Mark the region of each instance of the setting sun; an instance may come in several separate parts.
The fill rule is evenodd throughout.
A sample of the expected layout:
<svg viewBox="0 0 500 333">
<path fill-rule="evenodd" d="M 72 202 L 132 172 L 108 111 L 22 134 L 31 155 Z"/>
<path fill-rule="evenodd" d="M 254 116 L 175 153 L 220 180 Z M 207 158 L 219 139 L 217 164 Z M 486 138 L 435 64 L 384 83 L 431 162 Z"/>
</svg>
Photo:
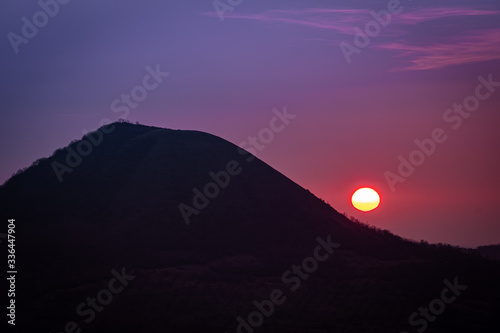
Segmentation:
<svg viewBox="0 0 500 333">
<path fill-rule="evenodd" d="M 361 211 L 367 212 L 372 210 L 378 207 L 380 203 L 380 198 L 377 192 L 370 188 L 360 188 L 353 194 L 352 199 L 352 203 L 355 208 Z"/>
</svg>

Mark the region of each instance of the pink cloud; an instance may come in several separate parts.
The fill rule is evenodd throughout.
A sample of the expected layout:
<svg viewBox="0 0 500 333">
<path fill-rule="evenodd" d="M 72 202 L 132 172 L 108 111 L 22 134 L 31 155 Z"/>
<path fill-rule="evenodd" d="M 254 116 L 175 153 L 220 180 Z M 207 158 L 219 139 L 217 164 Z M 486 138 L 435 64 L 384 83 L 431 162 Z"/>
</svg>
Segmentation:
<svg viewBox="0 0 500 333">
<path fill-rule="evenodd" d="M 306 26 L 312 28 L 336 30 L 341 33 L 351 35 L 355 34 L 354 27 L 358 26 L 363 27 L 368 22 L 373 19 L 370 9 L 339 9 L 317 8 L 307 8 L 309 9 L 291 10 L 269 10 L 262 13 L 254 14 L 245 14 L 234 11 L 225 13 L 223 17 L 231 19 L 240 19 L 251 20 L 269 23 L 281 23 Z M 393 14 L 392 17 L 391 25 L 410 25 L 450 17 L 495 15 L 500 13 L 499 11 L 483 10 L 479 10 L 464 8 L 429 8 Z M 204 13 L 204 15 L 217 16 L 216 12 Z"/>
<path fill-rule="evenodd" d="M 462 22 L 455 21 L 455 30 L 457 35 L 461 33 L 461 37 L 452 38 L 448 37 L 449 42 L 438 42 L 423 44 L 412 41 L 410 32 L 415 31 L 415 25 L 435 20 L 471 16 L 479 17 L 494 15 L 500 15 L 500 11 L 471 9 L 463 7 L 452 7 L 450 8 L 429 8 L 410 11 L 405 9 L 400 14 L 393 14 L 389 25 L 381 31 L 381 42 L 386 41 L 390 38 L 393 42 L 383 44 L 375 47 L 395 51 L 398 57 L 407 57 L 410 65 L 397 70 L 423 70 L 467 63 L 500 59 L 500 47 L 494 42 L 500 40 L 500 30 L 489 30 L 465 34 L 460 32 L 466 30 Z M 333 30 L 345 35 L 356 35 L 355 26 L 363 29 L 366 23 L 374 19 L 370 9 L 342 9 L 310 8 L 297 10 L 271 10 L 256 14 L 246 14 L 235 11 L 225 13 L 224 18 L 251 20 L 268 23 L 278 23 L 303 26 L 315 29 Z M 438 31 L 433 35 L 428 36 L 435 41 L 441 39 Z M 204 14 L 216 16 L 216 12 Z M 335 37 L 331 35 L 327 38 L 334 39 Z M 316 40 L 326 40 L 322 37 Z M 406 36 L 403 41 L 402 36 Z"/>
<path fill-rule="evenodd" d="M 500 38 L 500 29 L 494 30 L 487 30 L 474 33 L 467 36 L 457 37 L 446 43 L 435 43 L 423 45 L 414 45 L 398 43 L 392 43 L 376 46 L 379 48 L 395 51 L 398 57 L 408 58 L 409 65 L 396 70 L 427 70 L 468 63 L 500 59 L 500 44 L 496 43 Z"/>
<path fill-rule="evenodd" d="M 417 24 L 422 22 L 444 18 L 448 17 L 467 16 L 474 16 L 495 15 L 500 13 L 500 12 L 496 11 L 484 10 L 478 10 L 463 8 L 430 8 L 426 9 L 422 9 L 409 12 L 403 12 L 395 16 L 395 22 L 402 24 Z"/>
</svg>

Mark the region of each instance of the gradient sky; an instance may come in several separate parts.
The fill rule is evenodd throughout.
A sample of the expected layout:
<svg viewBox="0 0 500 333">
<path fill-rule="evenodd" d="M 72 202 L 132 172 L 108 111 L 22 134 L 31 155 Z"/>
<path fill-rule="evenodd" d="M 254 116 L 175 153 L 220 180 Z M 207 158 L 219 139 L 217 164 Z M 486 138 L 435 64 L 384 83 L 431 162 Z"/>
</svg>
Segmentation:
<svg viewBox="0 0 500 333">
<path fill-rule="evenodd" d="M 497 0 L 451 1 L 401 0 L 402 11 L 391 16 L 391 22 L 347 63 L 339 45 L 343 42 L 353 45 L 355 27 L 363 29 L 373 18 L 369 12 L 387 9 L 388 1 L 349 0 L 327 1 L 244 0 L 220 19 L 210 0 L 197 1 L 71 1 L 60 8 L 27 44 L 20 44 L 17 55 L 7 35 L 12 32 L 20 35 L 24 16 L 30 20 L 41 9 L 37 2 L 2 1 L 0 13 L 0 27 L 4 35 L 0 44 L 1 62 L 0 182 L 4 182 L 17 170 L 82 136 L 82 131 L 96 129 L 103 118 L 117 120 L 121 114 L 112 111 L 111 102 L 142 82 L 147 66 L 157 67 L 171 74 L 126 117 L 130 121 L 167 128 L 194 129 L 209 132 L 237 144 L 269 125 L 273 108 L 286 109 L 297 116 L 258 156 L 291 179 L 327 201 L 338 211 L 411 239 L 471 246 L 500 243 L 500 160 L 499 156 L 500 86 L 455 130 L 442 119 L 445 111 L 475 92 L 479 75 L 500 82 L 500 4 Z M 392 193 L 384 177 L 385 171 L 397 172 L 399 154 L 406 157 L 416 148 L 414 140 L 429 138 L 434 128 L 442 128 L 448 137 L 404 183 L 398 183 Z M 371 213 L 359 213 L 350 205 L 350 197 L 356 188 L 369 185 L 381 193 L 381 206 Z"/>
</svg>

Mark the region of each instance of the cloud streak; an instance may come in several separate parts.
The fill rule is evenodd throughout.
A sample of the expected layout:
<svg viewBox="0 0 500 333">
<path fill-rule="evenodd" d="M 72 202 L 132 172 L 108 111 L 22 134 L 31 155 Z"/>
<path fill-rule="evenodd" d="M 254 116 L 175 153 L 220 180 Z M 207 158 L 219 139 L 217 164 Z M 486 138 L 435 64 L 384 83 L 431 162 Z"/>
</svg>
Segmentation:
<svg viewBox="0 0 500 333">
<path fill-rule="evenodd" d="M 429 21 L 440 19 L 453 17 L 468 16 L 475 16 L 496 15 L 500 14 L 500 12 L 496 11 L 484 10 L 479 10 L 463 8 L 430 8 L 426 9 L 422 9 L 409 12 L 403 12 L 399 14 L 394 18 L 396 23 L 406 25 L 416 24 Z"/>
<path fill-rule="evenodd" d="M 364 26 L 369 20 L 373 20 L 370 9 L 339 9 L 317 8 L 307 8 L 309 9 L 291 10 L 270 10 L 256 14 L 239 14 L 235 12 L 231 12 L 225 13 L 225 18 L 236 19 L 250 20 L 269 23 L 279 23 L 304 26 L 312 28 L 335 30 L 342 33 L 351 35 L 355 34 L 354 27 L 358 25 Z M 391 24 L 396 25 L 412 25 L 434 20 L 452 17 L 471 16 L 498 15 L 500 11 L 483 10 L 479 10 L 464 8 L 430 8 L 416 10 L 409 12 L 403 12 L 396 15 L 392 15 Z M 209 12 L 202 15 L 217 16 L 216 12 Z"/>
<path fill-rule="evenodd" d="M 437 43 L 422 45 L 413 45 L 398 43 L 392 43 L 376 46 L 380 48 L 396 52 L 398 57 L 407 58 L 410 65 L 395 69 L 399 71 L 422 70 L 427 70 L 468 63 L 500 59 L 500 45 L 491 41 L 500 41 L 500 29 L 495 29 L 476 32 L 466 36 L 453 38 L 447 43 Z"/>
<path fill-rule="evenodd" d="M 335 30 L 345 34 L 353 34 L 353 26 L 359 22 L 364 18 L 368 18 L 370 10 L 364 9 L 335 9 L 311 8 L 300 10 L 271 10 L 257 14 L 248 14 L 226 13 L 224 18 L 250 20 L 268 23 L 279 23 L 304 26 L 312 28 Z M 205 13 L 205 15 L 216 16 L 216 13 Z"/>
<path fill-rule="evenodd" d="M 415 41 L 412 33 L 421 28 L 419 25 L 436 20 L 449 20 L 453 18 L 473 17 L 500 16 L 500 11 L 474 9 L 462 7 L 440 7 L 404 11 L 398 14 L 392 15 L 390 24 L 382 33 L 379 38 L 382 43 L 377 48 L 396 52 L 396 56 L 406 58 L 410 64 L 397 70 L 426 70 L 467 63 L 500 59 L 500 52 L 498 44 L 492 42 L 500 40 L 500 30 L 486 30 L 473 32 L 467 31 L 467 26 L 460 20 L 451 23 L 457 37 L 453 38 L 441 35 L 439 31 L 428 36 L 425 40 L 434 40 L 425 44 Z M 371 9 L 343 9 L 309 8 L 294 10 L 270 10 L 256 14 L 249 14 L 230 12 L 224 15 L 229 19 L 251 20 L 271 24 L 286 24 L 307 27 L 313 29 L 332 30 L 344 35 L 352 36 L 356 34 L 355 27 L 363 28 L 367 22 L 374 20 Z M 439 42 L 439 40 L 446 38 L 450 42 Z M 216 13 L 205 13 L 213 17 Z M 316 38 L 321 41 L 325 38 Z M 386 42 L 390 38 L 391 42 Z M 328 38 L 336 38 L 332 36 Z"/>
</svg>

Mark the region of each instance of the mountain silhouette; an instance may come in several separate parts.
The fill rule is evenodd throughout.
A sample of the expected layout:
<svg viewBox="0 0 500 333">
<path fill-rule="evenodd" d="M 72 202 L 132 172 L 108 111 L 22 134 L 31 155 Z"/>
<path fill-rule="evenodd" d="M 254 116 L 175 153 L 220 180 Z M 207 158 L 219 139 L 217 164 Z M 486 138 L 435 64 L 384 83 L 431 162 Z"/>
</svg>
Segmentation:
<svg viewBox="0 0 500 333">
<path fill-rule="evenodd" d="M 490 259 L 499 260 L 500 262 L 500 245 L 488 245 L 484 246 L 478 246 L 477 250 L 482 256 Z"/>
<path fill-rule="evenodd" d="M 89 134 L 16 174 L 0 187 L 2 221 L 15 218 L 17 275 L 16 286 L 16 331 L 81 332 L 466 332 L 498 332 L 500 311 L 500 263 L 482 257 L 474 251 L 465 252 L 450 246 L 414 242 L 348 218 L 262 161 L 225 140 L 203 132 L 175 130 L 118 122 Z"/>
</svg>

